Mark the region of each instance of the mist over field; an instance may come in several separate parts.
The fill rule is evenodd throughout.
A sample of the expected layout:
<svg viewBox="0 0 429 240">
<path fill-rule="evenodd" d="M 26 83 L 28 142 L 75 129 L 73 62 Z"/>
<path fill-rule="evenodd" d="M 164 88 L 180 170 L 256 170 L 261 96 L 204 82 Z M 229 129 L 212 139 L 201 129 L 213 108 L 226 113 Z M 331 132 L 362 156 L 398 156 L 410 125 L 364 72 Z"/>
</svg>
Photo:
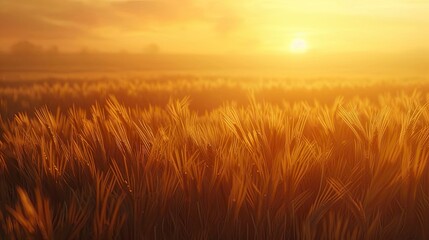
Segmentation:
<svg viewBox="0 0 429 240">
<path fill-rule="evenodd" d="M 193 73 L 233 75 L 255 76 L 278 76 L 300 78 L 340 77 L 348 78 L 359 77 L 375 78 L 384 77 L 423 77 L 428 76 L 429 52 L 421 51 L 410 51 L 393 53 L 385 52 L 354 52 L 332 53 L 310 53 L 300 56 L 280 54 L 205 54 L 179 54 L 158 52 L 157 50 L 148 50 L 142 53 L 112 52 L 84 50 L 76 52 L 61 52 L 59 47 L 44 48 L 28 41 L 17 42 L 9 51 L 0 53 L 0 71 L 4 74 L 22 72 L 43 72 L 48 73 L 64 72 L 91 72 L 95 73 L 112 72 L 140 72 L 145 73 L 154 71 L 158 75 L 164 75 L 170 73 Z"/>
</svg>

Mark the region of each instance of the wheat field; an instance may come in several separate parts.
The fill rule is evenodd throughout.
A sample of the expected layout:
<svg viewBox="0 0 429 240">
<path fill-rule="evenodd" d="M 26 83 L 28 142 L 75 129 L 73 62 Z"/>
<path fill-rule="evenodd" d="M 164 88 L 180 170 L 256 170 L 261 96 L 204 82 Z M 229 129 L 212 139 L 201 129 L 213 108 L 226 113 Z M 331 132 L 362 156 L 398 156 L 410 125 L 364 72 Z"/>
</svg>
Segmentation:
<svg viewBox="0 0 429 240">
<path fill-rule="evenodd" d="M 0 85 L 0 203 L 0 237 L 6 239 L 327 239 L 429 239 L 429 107 L 429 82 L 420 79 L 370 80 L 317 79 L 313 80 L 207 77 L 179 75 L 156 78 L 47 78 L 40 80 L 3 81 Z"/>
</svg>

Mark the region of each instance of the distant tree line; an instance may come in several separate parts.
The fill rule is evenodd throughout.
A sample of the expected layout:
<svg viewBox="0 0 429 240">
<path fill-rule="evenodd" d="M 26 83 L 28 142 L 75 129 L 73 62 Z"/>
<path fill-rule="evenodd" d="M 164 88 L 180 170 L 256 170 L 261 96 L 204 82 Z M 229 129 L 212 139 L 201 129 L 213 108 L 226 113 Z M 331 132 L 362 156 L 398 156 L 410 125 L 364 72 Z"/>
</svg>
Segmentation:
<svg viewBox="0 0 429 240">
<path fill-rule="evenodd" d="M 22 40 L 14 43 L 9 49 L 8 53 L 19 56 L 23 56 L 46 55 L 56 55 L 61 53 L 59 47 L 55 45 L 45 48 L 39 45 L 27 40 Z M 161 51 L 159 45 L 151 43 L 146 45 L 141 49 L 141 53 L 148 55 L 158 55 Z M 74 52 L 80 54 L 90 54 L 101 53 L 101 52 L 93 49 L 89 49 L 86 47 L 82 47 L 81 51 Z M 124 50 L 119 53 L 126 53 Z"/>
<path fill-rule="evenodd" d="M 50 54 L 59 54 L 60 52 L 59 48 L 55 45 L 48 48 L 43 48 L 42 46 L 38 45 L 26 40 L 22 40 L 24 41 L 19 41 L 15 43 L 10 47 L 9 51 L 11 54 L 18 55 L 31 55 Z"/>
</svg>

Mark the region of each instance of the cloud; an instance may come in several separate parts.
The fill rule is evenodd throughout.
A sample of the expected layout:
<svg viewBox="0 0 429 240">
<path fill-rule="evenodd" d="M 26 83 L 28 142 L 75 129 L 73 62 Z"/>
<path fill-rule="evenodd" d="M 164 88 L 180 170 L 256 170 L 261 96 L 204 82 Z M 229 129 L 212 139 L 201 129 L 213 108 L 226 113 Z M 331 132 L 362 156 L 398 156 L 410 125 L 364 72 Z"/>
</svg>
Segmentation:
<svg viewBox="0 0 429 240">
<path fill-rule="evenodd" d="M 243 24 L 242 18 L 241 18 L 236 15 L 230 14 L 232 15 L 226 15 L 219 18 L 217 20 L 214 24 L 214 28 L 216 32 L 220 34 L 222 36 L 228 36 L 239 30 L 240 28 Z"/>
<path fill-rule="evenodd" d="M 77 38 L 94 36 L 91 32 L 90 26 L 94 26 L 100 18 L 96 16 L 99 9 L 80 2 L 68 1 L 40 0 L 22 0 L 14 2 L 4 2 L 0 3 L 0 28 L 2 29 L 0 36 L 4 38 L 15 38 L 46 39 Z"/>
<path fill-rule="evenodd" d="M 119 12 L 119 13 L 131 15 L 140 18 L 141 20 L 161 22 L 170 22 L 179 20 L 184 21 L 194 20 L 202 17 L 201 9 L 192 1 L 188 0 L 172 0 L 168 1 L 150 0 L 145 1 L 121 1 L 111 2 L 111 7 Z M 145 24 L 145 22 L 141 22 L 141 24 Z"/>
<path fill-rule="evenodd" d="M 13 14 L 2 12 L 0 12 L 0 29 L 3 29 L 0 32 L 0 37 L 4 38 L 37 39 L 51 39 L 74 38 L 78 38 L 84 36 L 89 36 L 91 35 L 90 31 L 78 26 L 65 23 L 61 22 L 57 22 L 42 17 L 34 16 L 29 15 L 24 13 L 20 14 L 15 13 Z"/>
<path fill-rule="evenodd" d="M 192 0 L 156 0 L 134 1 L 98 1 L 50 0 L 17 0 L 0 3 L 0 26 L 2 30 L 2 37 L 11 37 L 48 38 L 91 37 L 95 28 L 139 29 L 144 30 L 152 26 L 159 27 L 194 23 L 198 22 L 212 26 L 213 30 L 224 34 L 232 32 L 238 25 L 240 21 L 239 17 L 233 13 L 231 9 L 226 10 L 223 4 L 219 2 L 215 3 L 210 1 Z"/>
</svg>

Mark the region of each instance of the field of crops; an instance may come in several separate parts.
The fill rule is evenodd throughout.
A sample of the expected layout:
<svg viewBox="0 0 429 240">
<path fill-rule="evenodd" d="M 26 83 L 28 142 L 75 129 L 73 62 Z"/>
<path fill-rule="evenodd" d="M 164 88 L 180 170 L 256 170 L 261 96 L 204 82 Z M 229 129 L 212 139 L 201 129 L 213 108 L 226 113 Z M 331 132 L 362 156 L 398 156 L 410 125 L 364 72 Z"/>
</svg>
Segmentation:
<svg viewBox="0 0 429 240">
<path fill-rule="evenodd" d="M 163 77 L 79 78 L 12 79 L 0 81 L 0 237 L 6 239 L 304 239 L 429 239 L 429 82 L 422 79 L 371 80 L 367 79 L 318 79 L 308 80 L 290 79 L 176 75 Z"/>
</svg>

